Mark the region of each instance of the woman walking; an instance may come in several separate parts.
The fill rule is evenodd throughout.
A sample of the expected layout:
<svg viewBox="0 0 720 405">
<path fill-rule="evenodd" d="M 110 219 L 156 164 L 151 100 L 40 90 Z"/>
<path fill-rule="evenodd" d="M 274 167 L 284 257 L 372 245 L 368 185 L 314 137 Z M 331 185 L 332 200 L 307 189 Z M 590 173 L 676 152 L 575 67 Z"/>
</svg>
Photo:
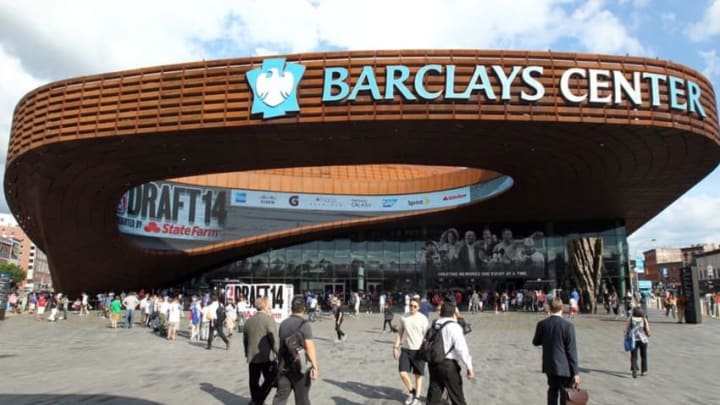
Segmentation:
<svg viewBox="0 0 720 405">
<path fill-rule="evenodd" d="M 110 304 L 110 308 L 111 328 L 117 328 L 117 323 L 121 316 L 122 310 L 122 306 L 119 295 L 115 295 L 113 299 Z"/>
<path fill-rule="evenodd" d="M 638 306 L 632 309 L 631 317 L 629 317 L 625 330 L 626 334 L 631 333 L 636 344 L 631 352 L 631 369 L 633 378 L 637 378 L 638 366 L 638 351 L 640 352 L 641 360 L 641 376 L 647 375 L 648 369 L 647 348 L 650 335 L 650 330 L 649 323 L 643 312 Z"/>
<path fill-rule="evenodd" d="M 168 313 L 168 317 L 167 340 L 175 340 L 177 335 L 177 331 L 180 323 L 180 319 L 182 316 L 183 309 L 181 304 L 179 303 L 178 298 L 174 298 L 169 306 Z"/>
</svg>

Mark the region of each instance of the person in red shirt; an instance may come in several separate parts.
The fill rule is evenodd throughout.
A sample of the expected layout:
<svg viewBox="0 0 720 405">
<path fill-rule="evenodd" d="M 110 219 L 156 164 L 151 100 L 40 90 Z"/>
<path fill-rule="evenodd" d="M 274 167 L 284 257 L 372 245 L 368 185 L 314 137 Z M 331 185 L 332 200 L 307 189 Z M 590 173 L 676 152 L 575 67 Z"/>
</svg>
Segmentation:
<svg viewBox="0 0 720 405">
<path fill-rule="evenodd" d="M 43 318 L 43 314 L 44 314 L 47 303 L 47 298 L 45 294 L 41 294 L 38 299 L 37 305 L 36 320 L 42 320 Z"/>
<path fill-rule="evenodd" d="M 460 309 L 460 305 L 462 301 L 462 295 L 460 291 L 456 291 L 455 294 L 455 300 L 456 308 Z"/>
</svg>

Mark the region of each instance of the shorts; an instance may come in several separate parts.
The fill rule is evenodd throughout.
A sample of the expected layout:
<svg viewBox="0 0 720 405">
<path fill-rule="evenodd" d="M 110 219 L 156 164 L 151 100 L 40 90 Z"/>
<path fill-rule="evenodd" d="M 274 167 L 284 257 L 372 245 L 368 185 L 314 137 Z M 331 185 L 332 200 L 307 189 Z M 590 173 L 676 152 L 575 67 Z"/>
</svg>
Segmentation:
<svg viewBox="0 0 720 405">
<path fill-rule="evenodd" d="M 118 321 L 120 319 L 121 315 L 120 313 L 112 313 L 111 316 L 111 320 L 116 321 Z"/>
<path fill-rule="evenodd" d="M 399 363 L 399 371 L 404 372 L 411 373 L 415 375 L 423 375 L 425 372 L 426 362 L 418 357 L 418 350 L 410 350 L 403 347 L 400 354 Z"/>
<path fill-rule="evenodd" d="M 45 310 L 45 307 L 44 306 L 41 306 L 37 307 L 37 313 L 40 315 L 44 314 Z"/>
<path fill-rule="evenodd" d="M 168 327 L 172 327 L 177 328 L 179 324 L 179 322 L 177 321 L 170 321 L 172 322 L 168 322 Z"/>
</svg>

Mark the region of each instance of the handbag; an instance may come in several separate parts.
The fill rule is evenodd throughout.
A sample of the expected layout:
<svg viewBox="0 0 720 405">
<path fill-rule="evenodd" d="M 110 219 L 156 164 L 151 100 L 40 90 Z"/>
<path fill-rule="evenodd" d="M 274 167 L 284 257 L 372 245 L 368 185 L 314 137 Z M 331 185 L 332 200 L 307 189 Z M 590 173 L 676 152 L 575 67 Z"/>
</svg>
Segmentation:
<svg viewBox="0 0 720 405">
<path fill-rule="evenodd" d="M 635 349 L 635 339 L 634 335 L 630 329 L 625 335 L 624 340 L 624 348 L 626 352 L 631 351 Z"/>
<path fill-rule="evenodd" d="M 589 395 L 587 391 L 588 390 L 580 389 L 578 385 L 564 388 L 564 393 L 566 400 L 566 405 L 586 405 L 589 399 Z"/>
</svg>

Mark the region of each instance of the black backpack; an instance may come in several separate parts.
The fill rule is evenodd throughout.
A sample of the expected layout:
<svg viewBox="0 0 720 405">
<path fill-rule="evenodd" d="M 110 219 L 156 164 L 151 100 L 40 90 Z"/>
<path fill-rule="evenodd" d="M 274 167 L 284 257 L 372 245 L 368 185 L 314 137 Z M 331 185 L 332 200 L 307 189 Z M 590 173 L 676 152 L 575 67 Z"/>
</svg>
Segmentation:
<svg viewBox="0 0 720 405">
<path fill-rule="evenodd" d="M 453 322 L 451 321 L 447 321 L 438 328 L 435 328 L 436 322 L 434 322 L 426 332 L 419 353 L 422 359 L 431 365 L 440 363 L 445 360 L 447 355 L 454 348 L 452 347 L 446 353 L 444 350 L 444 340 L 441 332 L 444 327 Z"/>
<path fill-rule="evenodd" d="M 304 325 L 307 321 L 303 320 L 298 327 L 297 330 L 288 336 L 283 340 L 283 344 L 281 348 L 281 365 L 280 369 L 285 372 L 294 371 L 303 374 L 307 373 L 312 365 L 309 362 L 304 348 L 305 338 L 301 330 Z"/>
</svg>

